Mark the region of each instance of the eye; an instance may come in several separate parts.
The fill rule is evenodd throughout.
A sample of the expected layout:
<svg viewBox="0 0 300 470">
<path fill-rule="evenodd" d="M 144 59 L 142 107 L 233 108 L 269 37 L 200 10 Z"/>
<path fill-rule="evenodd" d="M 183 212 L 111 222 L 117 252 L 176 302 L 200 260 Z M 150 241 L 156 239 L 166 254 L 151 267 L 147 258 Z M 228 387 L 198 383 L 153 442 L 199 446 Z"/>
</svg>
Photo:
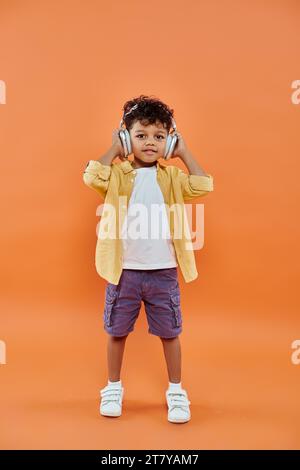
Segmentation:
<svg viewBox="0 0 300 470">
<path fill-rule="evenodd" d="M 161 138 L 158 140 L 163 140 L 165 137 L 163 135 L 159 135 L 156 137 Z M 137 134 L 136 136 L 137 138 L 142 137 L 145 135 L 143 134 Z"/>
</svg>

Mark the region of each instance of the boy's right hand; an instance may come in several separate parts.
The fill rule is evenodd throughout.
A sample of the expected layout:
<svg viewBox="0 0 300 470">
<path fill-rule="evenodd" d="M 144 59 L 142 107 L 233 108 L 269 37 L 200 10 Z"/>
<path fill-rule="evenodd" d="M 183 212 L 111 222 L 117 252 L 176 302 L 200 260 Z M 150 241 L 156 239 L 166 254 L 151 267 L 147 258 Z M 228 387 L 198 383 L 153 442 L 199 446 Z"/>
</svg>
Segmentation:
<svg viewBox="0 0 300 470">
<path fill-rule="evenodd" d="M 119 135 L 119 131 L 123 128 L 121 127 L 118 128 L 113 130 L 112 137 L 112 146 L 114 149 L 116 153 L 116 157 L 119 157 L 122 161 L 127 160 L 127 157 L 125 157 L 125 153 L 120 136 Z"/>
</svg>

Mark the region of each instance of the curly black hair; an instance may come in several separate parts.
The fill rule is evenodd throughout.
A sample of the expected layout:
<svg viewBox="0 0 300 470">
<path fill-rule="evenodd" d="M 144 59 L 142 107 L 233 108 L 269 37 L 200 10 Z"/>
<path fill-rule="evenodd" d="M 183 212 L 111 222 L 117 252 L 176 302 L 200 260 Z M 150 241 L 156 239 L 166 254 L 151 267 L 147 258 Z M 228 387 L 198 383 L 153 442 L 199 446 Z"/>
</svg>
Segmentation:
<svg viewBox="0 0 300 470">
<path fill-rule="evenodd" d="M 130 130 L 135 122 L 135 121 L 139 121 L 146 126 L 150 124 L 155 124 L 157 120 L 162 123 L 169 133 L 172 126 L 172 121 L 174 110 L 157 98 L 152 95 L 149 96 L 145 95 L 141 95 L 128 101 L 123 105 L 124 116 L 123 118 L 127 129 Z M 136 105 L 136 106 L 131 112 L 131 108 Z"/>
</svg>

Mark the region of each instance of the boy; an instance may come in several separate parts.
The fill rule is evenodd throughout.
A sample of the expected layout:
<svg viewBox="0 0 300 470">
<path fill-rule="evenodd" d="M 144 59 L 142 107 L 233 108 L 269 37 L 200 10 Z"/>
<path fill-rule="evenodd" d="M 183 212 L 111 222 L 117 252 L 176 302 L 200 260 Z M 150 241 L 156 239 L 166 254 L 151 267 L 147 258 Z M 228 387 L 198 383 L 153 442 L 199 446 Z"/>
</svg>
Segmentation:
<svg viewBox="0 0 300 470">
<path fill-rule="evenodd" d="M 176 205 L 183 209 L 185 202 L 213 191 L 213 177 L 205 173 L 190 153 L 180 133 L 176 132 L 177 142 L 170 158 L 179 157 L 189 170 L 189 175 L 178 168 L 158 161 L 165 155 L 166 140 L 173 123 L 173 110 L 158 99 L 141 95 L 124 104 L 123 120 L 129 133 L 134 160 L 130 162 L 120 138 L 120 128 L 113 131 L 113 142 L 111 148 L 98 160 L 89 160 L 83 176 L 84 183 L 96 191 L 104 199 L 106 208 L 111 209 L 112 217 L 107 219 L 114 222 L 113 227 L 120 232 L 112 237 L 103 236 L 107 221 L 103 214 L 100 223 L 96 251 L 96 267 L 98 274 L 107 280 L 104 313 L 104 328 L 108 335 L 108 365 L 109 377 L 107 385 L 101 391 L 100 413 L 104 416 L 120 416 L 122 412 L 122 403 L 124 390 L 120 377 L 124 349 L 127 336 L 133 330 L 143 299 L 150 333 L 158 336 L 162 341 L 169 379 L 169 387 L 165 394 L 168 407 L 168 421 L 175 423 L 182 423 L 191 420 L 190 403 L 187 393 L 181 386 L 181 350 L 179 335 L 182 331 L 182 317 L 180 303 L 180 292 L 177 275 L 178 263 L 186 282 L 190 282 L 198 276 L 193 250 L 187 248 L 189 238 L 184 230 L 180 237 L 174 237 L 174 222 L 166 208 Z M 151 230 L 159 225 L 151 210 L 156 206 L 162 207 L 162 220 L 167 233 L 167 238 L 150 236 L 145 231 L 148 226 L 148 216 L 151 211 Z M 135 207 L 144 209 L 139 226 L 136 226 Z M 136 237 L 138 227 L 142 229 L 143 237 Z M 125 202 L 126 217 L 122 216 L 123 198 Z M 121 164 L 112 163 L 115 157 L 120 157 Z M 135 236 L 130 235 L 135 231 Z"/>
</svg>

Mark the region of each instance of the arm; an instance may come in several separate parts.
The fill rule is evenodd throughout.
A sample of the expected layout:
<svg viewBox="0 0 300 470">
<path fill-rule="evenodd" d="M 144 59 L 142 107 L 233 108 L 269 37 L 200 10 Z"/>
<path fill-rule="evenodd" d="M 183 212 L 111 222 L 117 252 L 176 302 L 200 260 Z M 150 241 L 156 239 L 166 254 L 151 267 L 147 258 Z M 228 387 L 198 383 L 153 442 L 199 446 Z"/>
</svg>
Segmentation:
<svg viewBox="0 0 300 470">
<path fill-rule="evenodd" d="M 107 191 L 111 175 L 112 169 L 112 162 L 115 157 L 118 156 L 118 152 L 114 144 L 102 157 L 97 160 L 90 160 L 87 164 L 83 174 L 83 180 L 85 184 L 89 187 L 93 189 L 104 199 Z"/>
<path fill-rule="evenodd" d="M 185 149 L 180 156 L 181 159 L 185 164 L 189 171 L 189 175 L 185 173 L 180 169 L 178 174 L 180 181 L 183 196 L 184 200 L 188 200 L 205 195 L 209 192 L 213 192 L 213 178 L 210 174 L 206 174 L 194 158 L 189 150 Z"/>
</svg>

